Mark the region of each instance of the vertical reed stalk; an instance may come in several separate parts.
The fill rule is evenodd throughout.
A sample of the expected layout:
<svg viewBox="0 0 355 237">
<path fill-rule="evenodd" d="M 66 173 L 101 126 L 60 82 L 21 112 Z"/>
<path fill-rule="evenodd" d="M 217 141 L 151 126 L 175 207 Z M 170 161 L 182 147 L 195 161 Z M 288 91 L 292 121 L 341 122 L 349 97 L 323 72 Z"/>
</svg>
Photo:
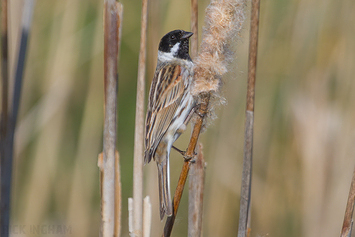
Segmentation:
<svg viewBox="0 0 355 237">
<path fill-rule="evenodd" d="M 122 215 L 121 217 L 122 209 L 122 192 L 120 172 L 120 160 L 119 153 L 120 152 L 116 151 L 115 160 L 115 217 L 114 232 L 114 236 L 117 237 L 121 236 L 121 226 L 122 220 L 121 222 Z M 122 29 L 123 23 L 122 25 L 123 15 L 123 5 L 120 3 L 116 2 L 118 14 L 118 49 L 117 56 L 118 54 L 117 61 L 119 62 L 120 49 L 121 43 Z"/>
<path fill-rule="evenodd" d="M 133 233 L 131 233 L 131 237 L 132 236 L 142 237 L 143 209 L 143 156 L 144 116 L 145 83 L 146 61 L 146 50 L 147 16 L 148 0 L 143 0 L 142 3 L 141 26 L 141 34 L 140 49 L 138 69 L 136 104 L 135 129 L 134 148 L 134 156 L 133 179 Z"/>
<path fill-rule="evenodd" d="M 119 237 L 121 234 L 121 226 L 122 220 L 121 222 L 122 204 L 122 191 L 120 175 L 120 169 L 119 154 L 117 150 L 115 153 L 115 210 L 114 217 L 115 215 L 114 221 L 115 219 L 114 228 L 114 237 Z"/>
<path fill-rule="evenodd" d="M 21 34 L 16 65 L 11 111 L 8 112 L 8 79 L 8 61 L 3 62 L 2 69 L 6 68 L 3 74 L 3 91 L 7 90 L 3 96 L 6 100 L 2 102 L 5 106 L 2 110 L 1 127 L 6 126 L 1 132 L 1 160 L 0 164 L 1 168 L 1 224 L 0 230 L 1 236 L 9 236 L 10 210 L 12 170 L 12 166 L 14 149 L 14 136 L 19 108 L 24 69 L 25 65 L 25 59 L 27 48 L 27 43 L 30 32 L 35 1 L 33 0 L 26 0 L 23 9 L 21 25 Z M 5 41 L 6 45 L 3 45 L 3 49 L 7 46 L 7 20 L 2 24 L 6 31 L 2 31 L 2 38 Z M 3 10 L 2 14 L 7 11 L 7 3 L 3 1 Z M 6 58 L 5 54 L 9 54 L 6 48 L 4 56 Z M 6 17 L 7 13 L 6 12 L 4 17 Z"/>
<path fill-rule="evenodd" d="M 189 205 L 188 228 L 188 236 L 197 237 L 202 235 L 202 225 L 203 203 L 204 179 L 204 160 L 202 152 L 202 144 L 199 144 L 198 150 L 198 154 L 195 163 L 191 165 L 191 169 L 189 179 Z M 198 51 L 198 0 L 191 0 L 191 30 L 194 34 L 191 39 L 191 55 L 193 59 L 197 57 Z"/>
<path fill-rule="evenodd" d="M 141 236 L 146 237 L 150 237 L 151 225 L 151 215 L 152 217 L 151 210 L 151 205 L 149 196 L 147 196 L 144 198 L 143 213 L 143 235 Z"/>
<path fill-rule="evenodd" d="M 115 227 L 115 212 L 117 215 L 117 204 L 115 204 L 115 193 L 118 192 L 116 182 L 118 179 L 115 169 L 118 165 L 114 163 L 118 162 L 118 155 L 116 148 L 117 103 L 118 85 L 118 75 L 117 71 L 119 44 L 119 32 L 121 22 L 119 13 L 122 6 L 114 0 L 105 0 L 104 3 L 104 92 L 105 96 L 104 105 L 104 118 L 103 152 L 101 159 L 99 157 L 99 162 L 101 181 L 101 196 L 102 200 L 101 205 L 101 215 L 102 219 L 100 236 L 105 237 L 112 237 L 117 230 Z"/>
<path fill-rule="evenodd" d="M 7 0 L 2 0 L 1 3 L 1 63 L 2 80 L 1 78 L 2 96 L 1 100 L 2 102 L 1 106 L 0 129 L 0 173 L 1 177 L 0 179 L 1 183 L 0 210 L 0 233 L 2 233 L 6 236 L 8 236 L 8 231 L 7 231 L 9 224 L 9 198 L 8 198 L 11 179 L 7 178 L 12 175 L 6 174 L 6 170 L 10 170 L 12 165 L 6 164 L 7 159 L 5 159 L 6 153 L 6 142 L 5 142 L 7 135 L 8 111 L 8 62 L 9 58 L 8 47 L 8 15 Z"/>
<path fill-rule="evenodd" d="M 2 92 L 2 104 L 1 108 L 0 127 L 0 141 L 3 141 L 3 139 L 5 136 L 7 127 L 8 111 L 8 62 L 9 58 L 8 47 L 8 33 L 7 4 L 7 0 L 2 0 L 1 3 L 1 59 L 1 66 L 2 78 L 1 82 Z M 3 151 L 1 148 L 1 156 L 2 158 Z M 0 145 L 4 143 L 0 142 Z"/>
<path fill-rule="evenodd" d="M 203 208 L 204 186 L 205 168 L 205 164 L 204 157 L 202 151 L 203 147 L 200 142 L 197 150 L 197 154 L 195 162 L 191 165 L 191 169 L 189 177 L 189 206 L 188 229 L 188 237 L 198 237 L 202 236 L 202 226 Z"/>
<path fill-rule="evenodd" d="M 252 0 L 251 18 L 249 54 L 248 69 L 248 77 L 247 96 L 246 113 L 245 132 L 244 149 L 244 153 L 243 168 L 241 189 L 240 206 L 240 212 L 238 233 L 238 237 L 242 237 L 249 236 L 250 232 L 250 215 L 251 193 L 252 171 L 252 162 L 253 140 L 254 113 L 255 87 L 257 55 L 258 36 L 259 18 L 260 0 Z"/>
<path fill-rule="evenodd" d="M 196 58 L 198 53 L 198 0 L 191 0 L 191 32 L 193 32 L 193 36 L 191 38 L 191 47 L 190 54 L 192 57 L 192 59 Z"/>
<path fill-rule="evenodd" d="M 344 218 L 343 224 L 340 237 L 350 237 L 351 235 L 353 223 L 353 219 L 352 218 L 354 210 L 355 196 L 355 168 L 354 170 L 352 180 L 348 197 L 348 199 L 345 213 Z"/>
</svg>

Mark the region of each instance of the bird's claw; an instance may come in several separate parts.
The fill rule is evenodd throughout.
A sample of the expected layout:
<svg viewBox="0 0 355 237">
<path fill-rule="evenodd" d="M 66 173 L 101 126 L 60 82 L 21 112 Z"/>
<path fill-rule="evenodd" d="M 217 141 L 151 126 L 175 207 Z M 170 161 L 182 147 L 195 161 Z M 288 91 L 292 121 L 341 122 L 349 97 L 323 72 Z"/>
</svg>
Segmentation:
<svg viewBox="0 0 355 237">
<path fill-rule="evenodd" d="M 196 162 L 196 161 L 195 157 L 189 157 L 187 158 L 183 157 L 185 158 L 185 162 L 189 162 L 193 164 Z"/>
<path fill-rule="evenodd" d="M 204 118 L 206 114 L 205 113 L 201 113 L 198 109 L 196 112 L 196 113 L 200 118 Z"/>
<path fill-rule="evenodd" d="M 202 104 L 197 104 L 194 109 L 196 114 L 201 118 L 204 118 L 206 115 L 206 113 L 201 113 L 200 109 L 201 105 Z"/>
<path fill-rule="evenodd" d="M 185 156 L 183 157 L 186 163 L 187 162 L 195 163 L 195 161 L 194 156 Z"/>
<path fill-rule="evenodd" d="M 182 155 L 186 163 L 187 162 L 195 163 L 195 159 L 193 159 L 197 154 L 195 151 L 193 156 L 188 156 L 186 155 L 186 151 L 183 151 L 179 149 L 174 146 L 171 147 L 173 148 Z"/>
</svg>

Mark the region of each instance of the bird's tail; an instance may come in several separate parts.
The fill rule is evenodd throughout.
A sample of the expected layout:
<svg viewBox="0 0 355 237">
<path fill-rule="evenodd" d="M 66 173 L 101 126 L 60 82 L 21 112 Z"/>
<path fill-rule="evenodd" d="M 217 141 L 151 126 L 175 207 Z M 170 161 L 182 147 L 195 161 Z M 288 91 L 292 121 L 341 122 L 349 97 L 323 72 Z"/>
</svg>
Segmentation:
<svg viewBox="0 0 355 237">
<path fill-rule="evenodd" d="M 172 203 L 170 195 L 170 190 L 169 169 L 169 157 L 165 157 L 167 158 L 163 159 L 159 162 L 157 162 L 158 171 L 159 187 L 160 210 L 160 219 L 162 220 L 165 213 L 168 217 L 172 215 L 173 211 Z"/>
</svg>

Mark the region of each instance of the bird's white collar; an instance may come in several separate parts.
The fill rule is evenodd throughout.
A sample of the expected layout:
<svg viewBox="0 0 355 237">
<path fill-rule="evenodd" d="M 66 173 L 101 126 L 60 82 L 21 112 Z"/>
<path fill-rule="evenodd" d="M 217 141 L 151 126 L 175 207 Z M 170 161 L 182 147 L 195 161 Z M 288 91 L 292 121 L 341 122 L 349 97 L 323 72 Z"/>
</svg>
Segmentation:
<svg viewBox="0 0 355 237">
<path fill-rule="evenodd" d="M 166 61 L 170 61 L 176 59 L 177 52 L 179 49 L 180 43 L 176 43 L 171 49 L 169 53 L 163 52 L 162 51 L 158 51 L 158 60 L 162 61 L 162 62 Z"/>
</svg>

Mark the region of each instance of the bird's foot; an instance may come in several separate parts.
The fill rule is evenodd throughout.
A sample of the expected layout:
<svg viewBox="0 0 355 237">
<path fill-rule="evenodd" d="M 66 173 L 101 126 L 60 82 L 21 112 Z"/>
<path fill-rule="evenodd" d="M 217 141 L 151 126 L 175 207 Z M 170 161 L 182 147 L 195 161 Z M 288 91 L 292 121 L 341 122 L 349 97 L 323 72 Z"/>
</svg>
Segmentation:
<svg viewBox="0 0 355 237">
<path fill-rule="evenodd" d="M 196 106 L 195 104 L 194 111 L 199 117 L 203 119 L 206 115 L 206 113 L 202 113 L 200 110 L 201 104 L 197 104 Z"/>
<path fill-rule="evenodd" d="M 196 155 L 195 151 L 193 156 L 187 156 L 186 151 L 183 151 L 179 149 L 174 146 L 171 147 L 173 148 L 180 153 L 183 157 L 185 161 L 186 162 L 190 162 L 195 163 L 195 159 L 193 159 L 197 154 Z"/>
<path fill-rule="evenodd" d="M 188 162 L 195 163 L 195 156 L 184 156 L 185 162 Z"/>
</svg>

